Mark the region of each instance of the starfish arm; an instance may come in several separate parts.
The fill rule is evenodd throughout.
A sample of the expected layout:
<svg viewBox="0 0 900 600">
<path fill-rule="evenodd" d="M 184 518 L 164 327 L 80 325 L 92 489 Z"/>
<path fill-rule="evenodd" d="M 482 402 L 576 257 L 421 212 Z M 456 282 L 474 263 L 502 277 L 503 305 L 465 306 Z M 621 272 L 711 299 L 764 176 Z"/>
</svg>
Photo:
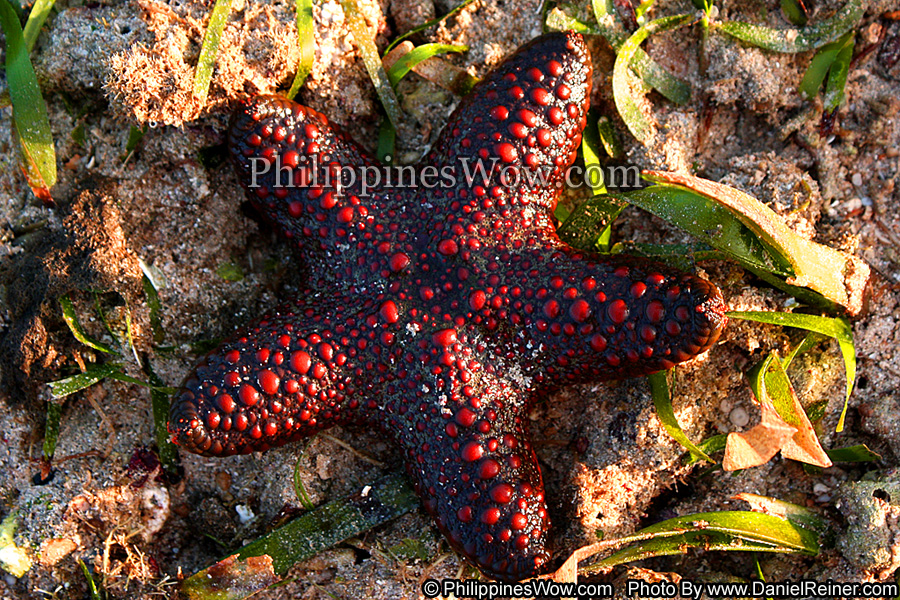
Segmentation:
<svg viewBox="0 0 900 600">
<path fill-rule="evenodd" d="M 549 559 L 547 544 L 549 522 L 540 470 L 527 435 L 524 412 L 529 394 L 523 386 L 478 360 L 461 333 L 461 341 L 449 343 L 432 364 L 421 367 L 410 375 L 420 383 L 415 392 L 417 400 L 399 399 L 397 408 L 388 402 L 381 426 L 395 435 L 404 452 L 406 467 L 425 508 L 434 518 L 438 527 L 452 546 L 486 574 L 500 580 L 515 581 L 538 574 Z"/>
<path fill-rule="evenodd" d="M 528 205 L 554 210 L 566 170 L 575 160 L 589 105 L 592 67 L 589 53 L 580 34 L 571 31 L 541 36 L 518 50 L 492 71 L 461 101 L 424 163 L 436 165 L 442 173 L 447 166 L 456 176 L 456 188 L 451 195 L 445 191 L 449 201 L 469 201 L 476 211 L 497 211 L 503 208 L 520 209 Z"/>
<path fill-rule="evenodd" d="M 702 354 L 716 342 L 727 321 L 726 306 L 720 291 L 704 279 L 667 268 L 659 264 L 630 257 L 608 257 L 580 253 L 560 244 L 554 251 L 528 250 L 518 257 L 516 263 L 530 267 L 519 271 L 504 289 L 527 289 L 519 300 L 503 298 L 486 302 L 510 307 L 502 313 L 507 322 L 523 324 L 525 334 L 516 339 L 517 351 L 532 357 L 530 374 L 538 381 L 558 385 L 582 381 L 623 379 L 666 369 Z"/>
<path fill-rule="evenodd" d="M 189 451 L 205 455 L 230 455 L 261 451 L 306 437 L 336 424 L 360 419 L 368 389 L 365 366 L 369 344 L 364 317 L 373 311 L 371 302 L 354 305 L 349 298 L 314 298 L 286 305 L 259 320 L 206 356 L 186 379 L 171 407 L 168 428 L 174 442 Z"/>
<path fill-rule="evenodd" d="M 254 205 L 282 234 L 311 251 L 315 272 L 330 271 L 355 263 L 356 244 L 368 235 L 374 227 L 375 216 L 382 214 L 384 198 L 375 194 L 375 182 L 380 180 L 380 168 L 372 157 L 317 111 L 277 96 L 257 96 L 244 103 L 234 116 L 228 134 L 229 151 L 242 183 Z M 348 258 L 341 263 L 325 259 L 326 254 L 341 254 Z M 331 273 L 346 279 L 350 273 Z"/>
<path fill-rule="evenodd" d="M 634 257 L 603 256 L 578 252 L 561 242 L 549 221 L 542 225 L 511 233 L 498 226 L 478 231 L 471 228 L 435 229 L 435 236 L 445 236 L 434 254 L 444 254 L 444 262 L 435 262 L 430 271 L 441 284 L 430 288 L 427 312 L 448 321 L 461 312 L 461 322 L 486 331 L 503 355 L 522 357 L 523 365 L 538 384 L 562 385 L 581 381 L 623 379 L 663 370 L 702 354 L 716 342 L 727 323 L 725 303 L 720 291 L 709 281 Z"/>
</svg>

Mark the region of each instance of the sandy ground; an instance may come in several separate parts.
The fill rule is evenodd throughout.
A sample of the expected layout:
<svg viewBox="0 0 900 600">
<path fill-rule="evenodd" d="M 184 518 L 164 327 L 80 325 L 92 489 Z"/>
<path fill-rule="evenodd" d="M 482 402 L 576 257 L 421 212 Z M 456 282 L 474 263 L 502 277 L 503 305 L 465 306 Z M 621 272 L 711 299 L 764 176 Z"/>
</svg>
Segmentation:
<svg viewBox="0 0 900 600">
<path fill-rule="evenodd" d="M 183 477 L 177 483 L 152 473 L 155 441 L 149 392 L 141 386 L 108 380 L 65 399 L 52 481 L 35 485 L 50 382 L 77 372 L 81 363 L 111 360 L 76 342 L 62 320 L 59 298 L 68 293 L 87 332 L 114 345 L 97 310 L 121 336 L 130 315 L 137 358 L 128 350 L 118 359 L 135 378 L 148 363 L 167 385 L 176 386 L 198 357 L 194 343 L 220 338 L 303 287 L 302 257 L 256 220 L 220 150 L 230 105 L 244 96 L 288 88 L 298 55 L 292 2 L 234 0 L 208 102 L 202 107 L 189 93 L 210 3 L 100 0 L 89 4 L 61 3 L 41 34 L 32 57 L 48 104 L 59 164 L 55 209 L 44 206 L 31 194 L 18 168 L 8 106 L 0 110 L 0 403 L 0 515 L 17 514 L 16 545 L 30 550 L 33 566 L 21 577 L 0 577 L 0 598 L 88 598 L 82 560 L 111 598 L 175 598 L 176 582 L 266 531 L 280 516 L 299 508 L 292 482 L 295 465 L 314 504 L 346 496 L 399 466 L 390 447 L 364 430 L 338 429 L 309 443 L 256 455 L 215 460 L 182 454 Z M 820 136 L 821 100 L 802 100 L 796 90 L 812 54 L 780 55 L 760 51 L 713 32 L 702 51 L 698 26 L 653 38 L 646 48 L 659 62 L 693 85 L 692 101 L 680 107 L 649 93 L 645 108 L 657 131 L 647 146 L 637 144 L 614 114 L 609 83 L 613 54 L 601 40 L 591 41 L 595 64 L 594 105 L 612 117 L 630 163 L 644 168 L 688 172 L 738 187 L 770 205 L 800 234 L 863 257 L 874 269 L 867 309 L 853 324 L 860 369 L 844 433 L 834 433 L 845 386 L 837 344 L 823 343 L 795 363 L 790 373 L 804 404 L 825 403 L 825 417 L 816 425 L 826 449 L 865 443 L 883 460 L 812 471 L 778 457 L 761 467 L 733 473 L 685 464 L 681 450 L 656 420 L 645 380 L 570 388 L 536 403 L 529 417 L 554 523 L 556 566 L 575 548 L 677 515 L 748 508 L 731 497 L 748 491 L 808 506 L 828 519 L 836 535 L 818 557 L 757 556 L 768 580 L 892 581 L 900 559 L 900 487 L 898 483 L 900 346 L 900 192 L 894 187 L 900 170 L 900 22 L 885 16 L 897 3 L 871 3 L 859 28 L 846 97 L 831 134 Z M 416 598 L 424 577 L 477 576 L 449 550 L 426 515 L 416 511 L 292 568 L 288 583 L 257 598 Z M 733 321 L 715 349 L 677 371 L 675 413 L 691 440 L 748 428 L 759 418 L 743 373 L 773 350 L 784 352 L 803 337 L 780 328 Z M 299 98 L 350 129 L 363 146 L 374 147 L 380 117 L 375 96 L 337 1 L 315 2 L 316 65 Z M 471 50 L 450 60 L 478 76 L 541 31 L 541 6 L 534 0 L 479 0 L 420 40 L 467 44 Z M 398 141 L 401 160 L 414 161 L 436 137 L 457 99 L 413 74 L 399 88 L 405 114 Z M 651 560 L 606 576 L 606 581 L 753 578 L 757 569 L 750 554 L 691 552 L 685 557 Z M 720 286 L 734 310 L 786 310 L 794 300 L 730 264 L 711 262 L 697 268 Z M 447 12 L 448 2 L 362 4 L 380 47 L 430 14 Z M 686 235 L 633 208 L 616 225 L 617 240 L 683 242 Z M 718 17 L 787 26 L 775 2 L 724 3 Z M 164 339 L 154 341 L 139 260 L 158 281 Z M 124 158 L 131 124 L 148 129 L 135 152 Z M 655 17 L 693 9 L 689 2 L 657 2 Z M 816 2 L 812 20 L 825 18 L 843 3 Z"/>
</svg>

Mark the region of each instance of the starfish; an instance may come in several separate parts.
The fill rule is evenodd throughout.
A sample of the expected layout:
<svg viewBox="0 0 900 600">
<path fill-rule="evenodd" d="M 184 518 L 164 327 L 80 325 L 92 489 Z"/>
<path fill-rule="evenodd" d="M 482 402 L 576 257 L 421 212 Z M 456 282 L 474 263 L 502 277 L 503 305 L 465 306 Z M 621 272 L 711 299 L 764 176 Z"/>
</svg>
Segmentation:
<svg viewBox="0 0 900 600">
<path fill-rule="evenodd" d="M 241 105 L 228 132 L 231 156 L 254 205 L 282 233 L 305 250 L 311 272 L 308 291 L 259 320 L 204 358 L 187 378 L 173 404 L 168 427 L 174 442 L 187 450 L 212 457 L 261 451 L 306 437 L 337 424 L 355 423 L 379 429 L 396 444 L 422 503 L 452 547 L 488 575 L 508 582 L 538 574 L 549 561 L 547 508 L 540 470 L 527 432 L 527 410 L 536 393 L 579 382 L 621 379 L 666 369 L 706 351 L 717 339 L 726 321 L 721 293 L 708 281 L 635 258 L 599 256 L 576 251 L 560 241 L 551 218 L 567 168 L 575 161 L 589 104 L 592 68 L 589 54 L 579 33 L 543 35 L 520 49 L 489 74 L 460 103 L 436 143 L 414 170 L 417 185 L 385 180 L 389 172 L 317 111 L 274 96 L 256 97 Z"/>
</svg>

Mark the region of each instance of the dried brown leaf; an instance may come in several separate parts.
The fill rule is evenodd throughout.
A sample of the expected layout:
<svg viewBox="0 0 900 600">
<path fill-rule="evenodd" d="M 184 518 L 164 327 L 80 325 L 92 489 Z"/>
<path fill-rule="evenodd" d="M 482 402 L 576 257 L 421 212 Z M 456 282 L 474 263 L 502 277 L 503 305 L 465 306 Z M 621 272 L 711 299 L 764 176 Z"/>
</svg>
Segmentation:
<svg viewBox="0 0 900 600">
<path fill-rule="evenodd" d="M 790 441 L 797 430 L 784 422 L 770 403 L 766 401 L 761 404 L 761 418 L 758 424 L 746 432 L 732 432 L 728 434 L 722 466 L 725 471 L 732 471 L 761 465 L 767 462 Z"/>
<path fill-rule="evenodd" d="M 577 582 L 578 568 L 578 563 L 582 560 L 598 553 L 598 552 L 611 546 L 610 542 L 604 541 L 579 548 L 573 552 L 559 568 L 557 571 L 544 577 L 560 583 L 573 583 Z"/>
</svg>

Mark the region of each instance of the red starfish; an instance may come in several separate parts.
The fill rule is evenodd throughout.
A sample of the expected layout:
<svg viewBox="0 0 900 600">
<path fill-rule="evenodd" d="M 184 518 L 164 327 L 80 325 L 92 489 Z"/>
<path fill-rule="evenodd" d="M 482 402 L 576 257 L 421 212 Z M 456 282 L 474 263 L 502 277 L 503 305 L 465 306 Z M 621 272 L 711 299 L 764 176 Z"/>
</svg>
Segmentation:
<svg viewBox="0 0 900 600">
<path fill-rule="evenodd" d="M 277 228 L 307 250 L 312 274 L 310 291 L 257 322 L 201 361 L 172 406 L 169 428 L 175 442 L 190 451 L 208 455 L 229 455 L 269 449 L 345 422 L 377 426 L 398 444 L 422 502 L 452 546 L 490 576 L 512 581 L 536 574 L 547 561 L 548 517 L 540 471 L 526 431 L 525 413 L 535 391 L 577 382 L 625 378 L 669 368 L 710 348 L 726 321 L 721 293 L 707 281 L 634 258 L 610 258 L 580 253 L 560 242 L 551 219 L 566 168 L 575 160 L 589 103 L 592 62 L 580 35 L 571 32 L 543 36 L 526 45 L 485 78 L 460 104 L 431 152 L 417 169 L 419 188 L 381 182 L 368 195 L 359 180 L 340 190 L 324 179 L 346 167 L 375 169 L 377 163 L 316 111 L 276 97 L 254 98 L 237 113 L 228 136 L 234 161 L 256 206 Z M 503 166 L 519 167 L 519 175 L 542 169 L 549 181 L 538 186 Z M 484 160 L 486 173 L 466 182 L 462 170 Z M 275 174 L 278 164 L 295 168 L 279 185 Z"/>
</svg>

